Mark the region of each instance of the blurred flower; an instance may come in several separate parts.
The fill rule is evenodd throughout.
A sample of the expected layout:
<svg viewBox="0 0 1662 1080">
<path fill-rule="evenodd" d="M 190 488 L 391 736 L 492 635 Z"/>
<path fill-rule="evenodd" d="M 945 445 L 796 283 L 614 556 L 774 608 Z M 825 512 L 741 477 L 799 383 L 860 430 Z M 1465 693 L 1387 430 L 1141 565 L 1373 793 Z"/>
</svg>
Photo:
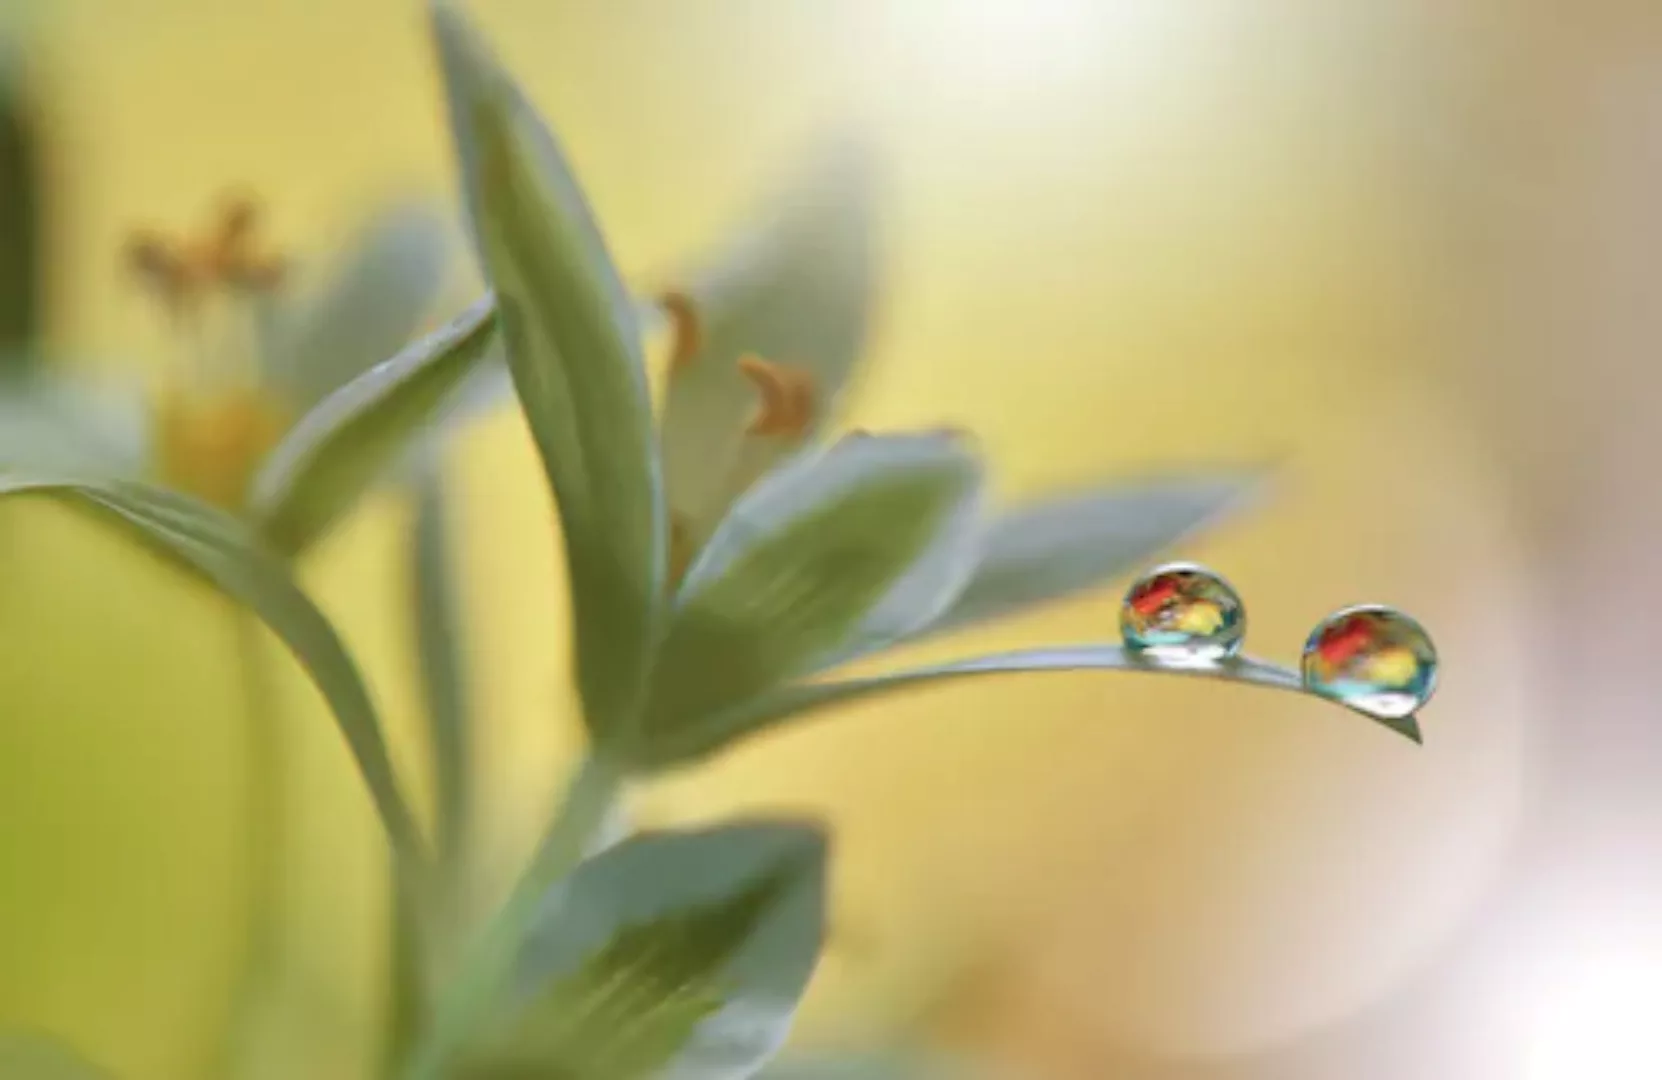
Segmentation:
<svg viewBox="0 0 1662 1080">
<path fill-rule="evenodd" d="M 447 277 L 453 248 L 444 220 L 422 205 L 391 203 L 362 225 L 322 287 L 296 294 L 290 258 L 262 242 L 258 201 L 243 195 L 227 201 L 202 235 L 173 238 L 152 230 L 136 231 L 124 251 L 125 266 L 165 314 L 183 357 L 149 394 L 133 384 L 113 389 L 63 377 L 38 365 L 0 387 L 0 413 L 21 421 L 0 444 L 6 464 L 59 469 L 106 478 L 146 478 L 246 517 L 278 548 L 292 553 L 315 541 L 345 505 L 297 530 L 278 528 L 255 496 L 256 481 L 301 418 L 403 347 L 427 318 Z"/>
</svg>

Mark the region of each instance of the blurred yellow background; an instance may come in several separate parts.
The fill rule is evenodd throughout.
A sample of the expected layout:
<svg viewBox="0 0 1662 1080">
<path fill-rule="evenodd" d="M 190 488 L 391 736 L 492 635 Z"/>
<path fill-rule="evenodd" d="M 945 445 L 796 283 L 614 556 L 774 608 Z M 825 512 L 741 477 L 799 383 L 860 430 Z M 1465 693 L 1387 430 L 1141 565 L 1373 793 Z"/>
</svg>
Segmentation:
<svg viewBox="0 0 1662 1080">
<path fill-rule="evenodd" d="M 643 289 L 717 240 L 827 130 L 868 132 L 883 152 L 888 179 L 882 324 L 848 420 L 871 428 L 959 423 L 980 433 L 1004 494 L 1183 466 L 1280 463 L 1269 497 L 1181 551 L 1224 571 L 1248 599 L 1250 651 L 1287 662 L 1328 609 L 1363 599 L 1415 612 L 1436 636 L 1445 663 L 1423 750 L 1318 703 L 1224 686 L 1101 676 L 1034 676 L 925 692 L 788 732 L 639 793 L 642 820 L 702 818 L 760 806 L 822 811 L 835 827 L 835 938 L 798 1029 L 803 1044 L 865 1043 L 917 1030 L 1059 1076 L 1553 1079 L 1510 1058 L 1528 1024 L 1490 1015 L 1490 989 L 1517 982 L 1459 957 L 1521 888 L 1524 854 L 1538 851 L 1544 817 L 1556 829 L 1602 826 L 1553 809 L 1596 788 L 1605 757 L 1553 772 L 1554 724 L 1592 726 L 1579 679 L 1602 670 L 1555 636 L 1567 611 L 1616 636 L 1653 631 L 1621 592 L 1581 607 L 1584 558 L 1618 559 L 1655 598 L 1641 536 L 1655 481 L 1606 482 L 1635 451 L 1601 457 L 1604 438 L 1642 417 L 1638 371 L 1656 255 L 1605 268 L 1631 303 L 1611 310 L 1568 268 L 1596 213 L 1636 251 L 1662 183 L 1600 186 L 1646 163 L 1662 179 L 1662 27 L 1646 7 L 1589 9 L 1568 27 L 1530 5 L 1313 4 L 1293 0 L 1176 5 L 1132 0 L 480 0 L 469 6 L 564 140 L 627 276 Z M 0 510 L 0 1020 L 46 1026 L 137 1080 L 175 1080 L 200 1067 L 223 1019 L 244 900 L 228 608 L 79 517 L 34 504 Z M 264 200 L 272 238 L 305 260 L 324 255 L 360 214 L 391 191 L 450 198 L 454 187 L 421 6 L 407 0 L 55 0 L 27 14 L 31 71 L 52 118 L 54 345 L 91 373 L 159 369 L 178 355 L 170 339 L 116 271 L 116 252 L 133 225 L 197 223 L 227 188 L 249 187 Z M 504 861 L 523 848 L 573 746 L 563 587 L 554 528 L 534 453 L 509 412 L 480 425 L 459 446 L 484 824 Z M 286 906 L 295 997 L 324 1025 L 301 1076 L 346 1076 L 369 1052 L 380 989 L 380 842 L 343 747 L 298 675 L 288 697 L 308 771 Z M 307 568 L 307 581 L 342 624 L 403 739 L 414 772 L 401 542 L 409 510 L 389 495 L 347 526 Z M 932 656 L 974 648 L 1113 637 L 1114 591 L 930 647 Z M 1630 762 L 1656 761 L 1637 723 L 1643 695 L 1607 693 L 1603 712 Z M 1404 1024 L 1430 984 L 1462 988 L 1434 1022 Z M 1612 330 L 1595 356 L 1576 319 Z M 1651 158 L 1617 151 L 1647 131 Z M 1585 589 L 1620 590 L 1625 570 Z"/>
</svg>

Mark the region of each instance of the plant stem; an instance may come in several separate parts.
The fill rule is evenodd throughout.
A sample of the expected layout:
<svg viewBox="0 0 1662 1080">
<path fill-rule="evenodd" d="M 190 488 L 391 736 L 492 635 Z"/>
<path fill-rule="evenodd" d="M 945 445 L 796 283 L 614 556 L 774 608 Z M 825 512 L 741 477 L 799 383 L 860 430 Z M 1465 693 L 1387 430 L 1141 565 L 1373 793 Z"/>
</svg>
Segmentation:
<svg viewBox="0 0 1662 1080">
<path fill-rule="evenodd" d="M 421 912 L 415 908 L 407 891 L 397 887 L 395 865 L 389 949 L 390 993 L 388 1021 L 381 1068 L 378 1075 L 391 1079 L 403 1064 L 425 1020 L 427 1005 L 426 969 L 426 936 Z"/>
<path fill-rule="evenodd" d="M 380 1076 L 391 1078 L 404 1066 L 427 1019 L 434 976 L 449 969 L 455 944 L 467 870 L 465 851 L 471 805 L 470 750 L 461 658 L 457 640 L 459 616 L 451 574 L 451 556 L 446 516 L 446 493 L 437 459 L 425 461 L 415 483 L 416 511 L 409 585 L 416 611 L 414 651 L 418 655 L 428 729 L 434 797 L 436 863 L 425 899 L 426 910 L 418 910 L 408 889 L 394 887 L 389 962 L 391 993 Z"/>
<path fill-rule="evenodd" d="M 431 748 L 435 810 L 435 851 L 441 878 L 453 892 L 462 873 L 473 799 L 465 670 L 460 644 L 463 635 L 456 587 L 453 579 L 451 541 L 447 519 L 448 499 L 438 460 L 429 461 L 415 484 L 416 520 L 413 541 L 411 591 L 417 613 L 415 633 Z"/>
<path fill-rule="evenodd" d="M 606 823 L 623 778 L 613 765 L 591 754 L 578 769 L 533 858 L 516 883 L 506 902 L 473 940 L 462 957 L 460 969 L 439 1000 L 430 1025 L 414 1054 L 404 1080 L 437 1080 L 460 1044 L 479 1027 L 508 985 L 518 951 L 548 891 L 580 863 L 592 839 Z"/>
<path fill-rule="evenodd" d="M 234 612 L 237 657 L 246 725 L 246 877 L 248 892 L 244 953 L 218 1073 L 239 1078 L 255 1074 L 258 1057 L 248 1054 L 252 1034 L 271 982 L 271 973 L 280 954 L 282 862 L 288 847 L 283 783 L 288 761 L 281 724 L 272 707 L 272 689 L 258 622 L 244 611 Z"/>
</svg>

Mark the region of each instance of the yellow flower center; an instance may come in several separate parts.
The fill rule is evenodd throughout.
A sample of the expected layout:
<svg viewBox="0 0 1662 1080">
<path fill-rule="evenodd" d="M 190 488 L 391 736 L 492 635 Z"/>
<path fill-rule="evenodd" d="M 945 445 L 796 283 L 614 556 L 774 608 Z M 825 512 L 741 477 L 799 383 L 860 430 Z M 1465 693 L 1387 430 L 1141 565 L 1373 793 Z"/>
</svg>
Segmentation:
<svg viewBox="0 0 1662 1080">
<path fill-rule="evenodd" d="M 153 416 L 156 429 L 156 465 L 162 483 L 229 510 L 241 510 L 258 464 L 289 428 L 288 412 L 273 399 L 253 388 L 239 387 L 210 392 L 188 389 L 166 391 L 157 402 Z"/>
</svg>

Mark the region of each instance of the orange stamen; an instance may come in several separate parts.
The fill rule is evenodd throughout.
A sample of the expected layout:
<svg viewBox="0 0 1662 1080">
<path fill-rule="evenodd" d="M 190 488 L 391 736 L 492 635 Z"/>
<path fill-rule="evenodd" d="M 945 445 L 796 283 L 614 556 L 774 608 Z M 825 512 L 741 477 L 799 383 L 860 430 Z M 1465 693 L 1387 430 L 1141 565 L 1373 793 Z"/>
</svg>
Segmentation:
<svg viewBox="0 0 1662 1080">
<path fill-rule="evenodd" d="M 755 385 L 758 393 L 758 409 L 746 429 L 747 434 L 762 436 L 781 436 L 795 438 L 804 435 L 812 423 L 815 406 L 813 381 L 805 370 L 772 362 L 748 353 L 737 361 L 738 370 Z"/>
<path fill-rule="evenodd" d="M 703 346 L 703 326 L 692 298 L 683 292 L 672 291 L 664 293 L 659 299 L 659 304 L 670 320 L 672 329 L 672 344 L 669 363 L 671 373 L 687 368 L 697 357 Z"/>
</svg>

